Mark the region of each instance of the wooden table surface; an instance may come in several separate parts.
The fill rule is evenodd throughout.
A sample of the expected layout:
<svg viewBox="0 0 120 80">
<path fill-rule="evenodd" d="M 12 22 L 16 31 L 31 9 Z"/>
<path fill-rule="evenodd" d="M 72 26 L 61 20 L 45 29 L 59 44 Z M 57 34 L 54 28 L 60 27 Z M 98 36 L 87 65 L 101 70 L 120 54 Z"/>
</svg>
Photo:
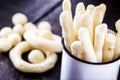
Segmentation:
<svg viewBox="0 0 120 80">
<path fill-rule="evenodd" d="M 59 22 L 59 16 L 62 10 L 61 6 L 62 0 L 0 0 L 0 29 L 6 26 L 14 27 L 13 26 L 13 24 L 11 22 L 11 18 L 14 13 L 19 12 L 26 14 L 28 17 L 30 22 L 34 22 L 32 23 L 37 24 L 41 21 L 49 21 L 51 23 L 52 27 L 52 32 L 56 34 L 62 36 L 61 29 Z M 15 69 L 12 64 L 9 58 L 8 53 L 8 52 L 6 53 L 1 53 L 0 56 L 0 80 L 59 80 L 60 78 L 61 59 L 61 55 L 63 54 L 58 54 L 59 59 L 58 60 L 54 68 L 46 72 L 41 74 L 25 73 L 20 72 Z M 119 19 L 120 17 L 120 10 L 118 9 L 120 6 L 119 4 L 115 4 L 118 3 L 120 3 L 120 1 L 110 0 L 71 0 L 72 4 L 72 8 L 73 14 L 74 16 L 74 13 L 75 7 L 78 2 L 84 2 L 85 5 L 92 4 L 97 5 L 101 3 L 105 3 L 107 5 L 107 9 L 105 17 L 104 22 L 108 24 L 109 28 L 115 31 L 115 29 L 114 25 L 115 21 Z M 120 76 L 119 75 L 118 80 L 120 80 Z"/>
</svg>

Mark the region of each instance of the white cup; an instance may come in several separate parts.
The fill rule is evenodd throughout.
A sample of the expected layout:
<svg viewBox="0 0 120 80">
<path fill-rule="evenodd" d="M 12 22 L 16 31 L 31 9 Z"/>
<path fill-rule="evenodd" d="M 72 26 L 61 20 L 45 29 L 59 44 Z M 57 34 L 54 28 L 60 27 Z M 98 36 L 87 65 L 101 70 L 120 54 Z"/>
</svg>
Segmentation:
<svg viewBox="0 0 120 80">
<path fill-rule="evenodd" d="M 120 61 L 120 57 L 112 61 L 103 63 L 94 63 L 81 60 L 76 57 L 74 57 L 65 47 L 63 39 L 62 41 L 64 50 L 63 48 L 62 60 L 61 69 L 61 74 L 60 79 L 63 80 L 117 80 L 119 69 Z"/>
</svg>

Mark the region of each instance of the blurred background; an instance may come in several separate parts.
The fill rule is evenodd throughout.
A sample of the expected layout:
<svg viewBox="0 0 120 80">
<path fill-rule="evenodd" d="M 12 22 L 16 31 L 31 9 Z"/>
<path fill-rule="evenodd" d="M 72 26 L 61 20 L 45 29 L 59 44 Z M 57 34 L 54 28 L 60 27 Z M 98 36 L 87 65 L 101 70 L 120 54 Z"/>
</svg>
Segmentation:
<svg viewBox="0 0 120 80">
<path fill-rule="evenodd" d="M 59 22 L 59 16 L 62 10 L 61 6 L 62 2 L 62 0 L 0 0 L 0 29 L 6 26 L 13 27 L 13 25 L 11 21 L 12 16 L 17 12 L 23 13 L 28 16 L 29 21 L 35 24 L 37 24 L 41 21 L 47 21 L 51 23 L 52 27 L 52 32 L 56 34 L 62 36 L 61 29 Z M 10 61 L 7 53 L 5 54 L 0 54 L 0 80 L 59 80 L 60 78 L 61 59 L 61 55 L 63 54 L 58 54 L 59 59 L 56 64 L 54 68 L 53 69 L 46 72 L 47 73 L 38 74 L 28 73 L 30 74 L 20 72 L 15 69 Z M 99 5 L 101 3 L 105 3 L 107 6 L 107 10 L 105 15 L 104 22 L 108 24 L 109 28 L 115 31 L 115 23 L 120 17 L 120 8 L 119 10 L 120 5 L 120 1 L 118 0 L 71 0 L 72 4 L 72 11 L 74 16 L 75 7 L 78 2 L 83 2 L 86 6 L 89 4 Z M 118 79 L 119 80 L 120 80 L 119 76 Z"/>
</svg>

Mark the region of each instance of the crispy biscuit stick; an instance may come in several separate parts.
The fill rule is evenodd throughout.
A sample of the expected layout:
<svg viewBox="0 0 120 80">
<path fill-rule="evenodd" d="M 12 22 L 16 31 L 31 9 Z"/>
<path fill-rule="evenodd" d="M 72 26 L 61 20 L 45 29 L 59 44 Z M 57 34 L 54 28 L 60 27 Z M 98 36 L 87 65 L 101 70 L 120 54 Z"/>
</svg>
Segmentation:
<svg viewBox="0 0 120 80">
<path fill-rule="evenodd" d="M 76 7 L 75 14 L 81 14 L 85 12 L 85 7 L 83 3 L 84 2 L 79 2 Z"/>
<path fill-rule="evenodd" d="M 78 39 L 78 30 L 81 26 L 80 19 L 81 19 L 81 15 L 85 12 L 85 7 L 83 3 L 81 2 L 77 4 L 76 8 L 76 12 L 75 13 L 73 25 L 75 34 L 76 35 L 76 39 Z"/>
<path fill-rule="evenodd" d="M 84 53 L 82 49 L 81 41 L 75 41 L 71 44 L 71 48 L 72 54 L 73 55 L 78 58 L 83 60 L 84 58 Z"/>
<path fill-rule="evenodd" d="M 74 18 L 73 26 L 75 34 L 75 38 L 78 39 L 78 30 L 81 26 L 80 19 L 81 21 L 81 15 L 80 14 L 76 14 Z"/>
<path fill-rule="evenodd" d="M 115 24 L 117 32 L 116 37 L 115 52 L 114 55 L 114 59 L 118 58 L 120 55 L 120 18 Z"/>
<path fill-rule="evenodd" d="M 63 0 L 62 7 L 63 11 L 70 11 L 71 13 L 71 4 L 70 0 Z"/>
<path fill-rule="evenodd" d="M 93 46 L 91 41 L 90 34 L 88 30 L 89 29 L 82 27 L 84 28 L 80 28 L 78 31 L 78 34 L 80 38 L 82 46 L 82 48 L 84 52 L 85 56 L 85 60 L 91 62 L 97 62 L 97 60 Z"/>
<path fill-rule="evenodd" d="M 93 19 L 93 24 L 94 22 L 93 27 L 93 35 L 94 33 L 95 35 L 95 30 L 96 26 L 102 23 L 103 21 L 106 9 L 106 5 L 104 4 L 100 4 L 100 5 L 95 7 L 92 13 Z M 94 35 L 93 36 L 94 39 Z"/>
<path fill-rule="evenodd" d="M 107 33 L 107 25 L 105 24 L 101 24 L 97 26 L 95 30 L 95 34 L 94 47 L 97 58 L 98 63 L 99 62 L 102 62 L 102 51 L 104 43 L 105 36 Z"/>
<path fill-rule="evenodd" d="M 113 33 L 108 33 L 105 38 L 105 40 L 103 50 L 103 62 L 105 62 L 112 61 L 114 54 L 115 43 L 116 39 L 115 35 L 111 34 Z"/>
<path fill-rule="evenodd" d="M 65 43 L 66 48 L 71 52 L 71 45 L 74 40 L 75 42 L 75 36 L 73 26 L 72 19 L 71 15 L 69 11 L 63 11 L 60 16 L 60 22 L 62 29 L 62 33 Z"/>
<path fill-rule="evenodd" d="M 81 22 L 81 27 L 86 27 L 88 30 L 89 31 L 92 43 L 93 43 L 93 20 L 92 16 L 88 13 L 84 13 L 83 15 L 82 13 L 80 24 Z"/>
<path fill-rule="evenodd" d="M 94 27 L 95 27 L 100 24 L 102 23 L 106 9 L 106 5 L 105 4 L 101 4 L 98 6 L 94 8 L 96 9 L 94 9 L 92 14 L 94 21 Z"/>
<path fill-rule="evenodd" d="M 90 3 L 87 7 L 86 12 L 92 15 L 92 13 L 95 8 L 95 6 L 91 4 Z"/>
</svg>

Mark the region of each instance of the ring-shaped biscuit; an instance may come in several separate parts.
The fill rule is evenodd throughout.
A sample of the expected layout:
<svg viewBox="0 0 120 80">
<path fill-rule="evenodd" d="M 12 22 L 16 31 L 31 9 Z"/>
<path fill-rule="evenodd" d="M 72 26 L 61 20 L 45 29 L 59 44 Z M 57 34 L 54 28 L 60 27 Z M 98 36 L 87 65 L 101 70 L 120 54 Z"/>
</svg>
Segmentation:
<svg viewBox="0 0 120 80">
<path fill-rule="evenodd" d="M 22 59 L 22 54 L 25 54 L 23 53 L 31 50 L 34 49 L 27 41 L 24 41 L 22 42 L 17 45 L 15 46 L 17 47 L 15 47 L 11 50 L 9 55 L 10 57 L 10 59 L 17 70 L 24 72 L 33 73 L 41 73 L 47 71 L 55 66 L 55 64 L 57 60 L 57 55 L 53 52 L 47 51 L 43 51 L 46 56 L 45 55 L 46 59 L 45 60 L 39 63 L 33 64 L 26 61 Z"/>
</svg>

